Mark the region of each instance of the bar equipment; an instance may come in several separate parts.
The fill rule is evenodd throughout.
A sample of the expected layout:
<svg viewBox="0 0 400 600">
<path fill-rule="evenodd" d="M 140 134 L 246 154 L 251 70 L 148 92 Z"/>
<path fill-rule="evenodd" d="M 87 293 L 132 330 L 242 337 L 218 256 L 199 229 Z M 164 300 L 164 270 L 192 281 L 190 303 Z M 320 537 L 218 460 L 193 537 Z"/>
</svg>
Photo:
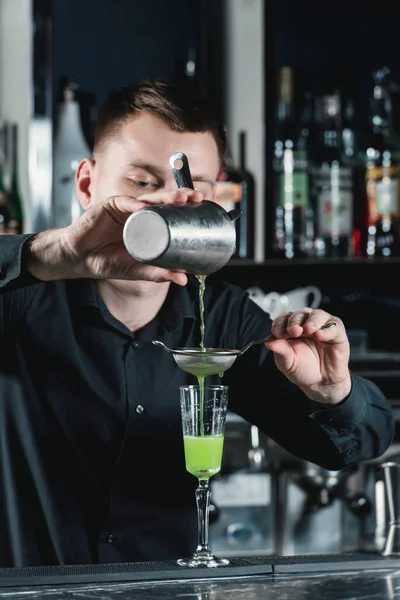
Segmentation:
<svg viewBox="0 0 400 600">
<path fill-rule="evenodd" d="M 170 349 L 162 342 L 158 340 L 153 340 L 153 344 L 162 348 L 166 351 L 173 354 L 174 359 L 177 365 L 184 371 L 197 376 L 207 376 L 222 373 L 229 369 L 233 364 L 238 356 L 240 356 L 248 349 L 255 344 L 265 343 L 266 338 L 262 338 L 251 341 L 241 350 L 213 348 L 207 348 L 203 350 L 200 348 L 192 348 L 186 347 Z"/>
<path fill-rule="evenodd" d="M 85 137 L 81 124 L 81 105 L 78 99 L 78 86 L 73 78 L 62 78 L 61 84 L 61 101 L 58 108 L 58 119 L 53 150 L 53 172 L 52 177 L 53 185 L 52 196 L 54 225 L 58 227 L 67 226 L 80 217 L 83 211 L 78 199 L 75 188 L 75 174 L 81 159 L 92 157 L 92 151 Z"/>
<path fill-rule="evenodd" d="M 249 470 L 252 472 L 259 472 L 263 471 L 266 465 L 266 461 L 265 452 L 264 448 L 260 444 L 260 436 L 258 427 L 254 425 L 250 425 L 250 430 L 251 446 L 248 452 L 249 466 Z"/>
<path fill-rule="evenodd" d="M 171 349 L 167 347 L 164 343 L 154 339 L 152 343 L 162 348 L 166 351 L 173 354 L 174 359 L 177 365 L 184 371 L 197 376 L 205 376 L 223 373 L 231 367 L 238 356 L 240 356 L 252 346 L 256 344 L 265 343 L 268 338 L 261 338 L 250 341 L 242 350 L 233 349 L 213 348 L 199 348 L 183 347 Z M 321 330 L 331 328 L 337 325 L 335 322 L 328 322 L 320 328 Z"/>
<path fill-rule="evenodd" d="M 382 554 L 385 556 L 400 555 L 400 517 L 399 513 L 400 507 L 400 463 L 393 461 L 383 462 L 381 466 L 383 471 L 389 514 L 389 525 L 385 545 Z"/>
<path fill-rule="evenodd" d="M 190 202 L 182 205 L 164 204 L 145 207 L 130 215 L 124 226 L 123 237 L 125 247 L 132 257 L 141 262 L 170 269 L 183 270 L 190 274 L 207 275 L 221 269 L 233 255 L 236 245 L 236 235 L 235 220 L 241 215 L 239 208 L 228 212 L 214 201 L 204 200 L 198 203 Z M 187 157 L 180 151 L 171 156 L 170 165 L 179 188 L 186 187 L 193 188 Z"/>
</svg>

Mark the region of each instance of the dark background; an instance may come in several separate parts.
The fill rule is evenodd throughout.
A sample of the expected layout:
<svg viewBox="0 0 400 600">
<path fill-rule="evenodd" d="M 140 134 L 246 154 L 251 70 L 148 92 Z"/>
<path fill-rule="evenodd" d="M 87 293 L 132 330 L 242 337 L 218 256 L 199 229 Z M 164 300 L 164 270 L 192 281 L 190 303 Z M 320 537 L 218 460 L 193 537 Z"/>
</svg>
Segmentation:
<svg viewBox="0 0 400 600">
<path fill-rule="evenodd" d="M 95 94 L 98 102 L 102 102 L 108 90 L 128 83 L 140 77 L 172 76 L 176 75 L 189 47 L 197 44 L 197 26 L 200 14 L 199 1 L 171 0 L 149 0 L 143 1 L 119 0 L 53 0 L 53 80 L 55 90 L 61 75 L 73 75 L 84 89 Z"/>
<path fill-rule="evenodd" d="M 396 16 L 393 11 L 395 4 L 385 0 L 370 5 L 359 0 L 336 0 L 332 3 L 327 3 L 316 0 L 275 0 L 271 9 L 271 15 L 274 20 L 276 61 L 277 65 L 289 64 L 298 69 L 312 69 L 317 79 L 323 79 L 328 68 L 339 65 L 350 68 L 354 73 L 364 92 L 372 70 L 387 63 L 400 80 L 399 54 L 400 46 Z"/>
<path fill-rule="evenodd" d="M 52 68 L 53 108 L 57 106 L 60 99 L 60 82 L 67 76 L 72 76 L 80 87 L 80 100 L 84 107 L 83 114 L 84 128 L 90 144 L 95 110 L 103 100 L 110 89 L 123 86 L 143 77 L 164 77 L 185 78 L 185 64 L 189 57 L 194 57 L 196 65 L 195 78 L 209 90 L 222 117 L 223 106 L 221 69 L 222 51 L 220 32 L 222 25 L 223 2 L 215 0 L 52 0 L 51 6 L 52 14 L 53 61 Z M 57 119 L 57 110 L 53 111 L 55 126 Z"/>
</svg>

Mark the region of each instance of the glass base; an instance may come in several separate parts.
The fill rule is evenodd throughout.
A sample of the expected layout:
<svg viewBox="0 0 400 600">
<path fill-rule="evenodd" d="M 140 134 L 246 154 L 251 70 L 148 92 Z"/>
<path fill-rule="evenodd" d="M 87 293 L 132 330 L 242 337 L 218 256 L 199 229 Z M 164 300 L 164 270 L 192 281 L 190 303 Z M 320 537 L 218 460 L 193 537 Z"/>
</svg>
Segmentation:
<svg viewBox="0 0 400 600">
<path fill-rule="evenodd" d="M 229 565 L 229 560 L 224 558 L 220 558 L 215 556 L 210 552 L 204 552 L 200 551 L 194 553 L 191 557 L 179 559 L 177 560 L 177 564 L 181 566 L 194 567 L 216 567 L 225 566 Z"/>
</svg>

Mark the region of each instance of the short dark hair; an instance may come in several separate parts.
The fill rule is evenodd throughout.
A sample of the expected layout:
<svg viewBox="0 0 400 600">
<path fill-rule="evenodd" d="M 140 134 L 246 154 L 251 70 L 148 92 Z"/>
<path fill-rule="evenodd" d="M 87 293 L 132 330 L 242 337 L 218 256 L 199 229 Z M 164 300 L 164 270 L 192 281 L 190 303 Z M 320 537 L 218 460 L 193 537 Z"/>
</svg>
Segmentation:
<svg viewBox="0 0 400 600">
<path fill-rule="evenodd" d="M 94 139 L 94 153 L 112 135 L 117 132 L 120 126 L 129 118 L 143 111 L 147 111 L 162 120 L 173 130 L 183 132 L 210 132 L 215 139 L 221 164 L 226 150 L 226 131 L 224 125 L 218 117 L 212 106 L 210 101 L 203 89 L 195 83 L 170 79 L 142 79 L 129 85 L 111 91 L 100 108 L 98 114 Z"/>
</svg>

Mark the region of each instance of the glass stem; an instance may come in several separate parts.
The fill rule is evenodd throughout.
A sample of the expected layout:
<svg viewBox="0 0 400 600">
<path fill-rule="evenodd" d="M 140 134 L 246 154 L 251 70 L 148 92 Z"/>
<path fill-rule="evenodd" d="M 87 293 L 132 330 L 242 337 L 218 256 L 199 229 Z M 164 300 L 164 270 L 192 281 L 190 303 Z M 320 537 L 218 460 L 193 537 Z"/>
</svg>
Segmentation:
<svg viewBox="0 0 400 600">
<path fill-rule="evenodd" d="M 199 480 L 199 485 L 196 490 L 196 501 L 198 525 L 198 543 L 196 552 L 200 552 L 209 553 L 210 551 L 208 539 L 209 527 L 209 512 L 211 492 L 208 480 Z"/>
</svg>

